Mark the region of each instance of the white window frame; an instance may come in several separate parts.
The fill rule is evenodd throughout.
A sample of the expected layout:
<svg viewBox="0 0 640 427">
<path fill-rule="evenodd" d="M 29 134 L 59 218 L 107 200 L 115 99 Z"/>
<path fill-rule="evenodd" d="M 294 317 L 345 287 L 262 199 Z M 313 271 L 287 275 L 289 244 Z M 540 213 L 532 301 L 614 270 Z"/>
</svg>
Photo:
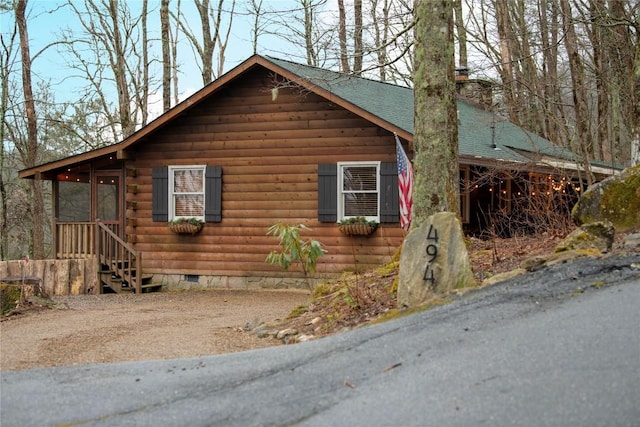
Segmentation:
<svg viewBox="0 0 640 427">
<path fill-rule="evenodd" d="M 177 165 L 168 167 L 169 175 L 168 189 L 169 193 L 169 220 L 173 220 L 181 218 L 197 218 L 203 221 L 205 220 L 206 194 L 205 196 L 206 178 L 206 165 Z M 175 172 L 183 170 L 202 170 L 202 187 L 201 191 L 195 192 L 180 192 L 178 193 L 174 192 L 175 184 Z M 190 216 L 188 217 L 176 215 L 175 208 L 176 208 L 174 196 L 177 194 L 198 195 L 202 195 L 203 204 L 202 207 L 202 216 Z"/>
<path fill-rule="evenodd" d="M 338 222 L 342 220 L 355 217 L 353 216 L 345 216 L 344 195 L 346 193 L 359 192 L 357 191 L 344 191 L 344 167 L 376 167 L 376 188 L 375 192 L 377 196 L 376 216 L 366 216 L 365 218 L 369 221 L 373 221 L 380 222 L 380 172 L 381 162 L 362 161 L 364 162 L 337 162 L 338 171 L 337 169 L 338 178 L 337 181 L 338 186 L 337 193 L 338 197 L 337 210 L 337 214 Z M 372 191 L 361 191 L 364 193 L 374 192 Z"/>
</svg>

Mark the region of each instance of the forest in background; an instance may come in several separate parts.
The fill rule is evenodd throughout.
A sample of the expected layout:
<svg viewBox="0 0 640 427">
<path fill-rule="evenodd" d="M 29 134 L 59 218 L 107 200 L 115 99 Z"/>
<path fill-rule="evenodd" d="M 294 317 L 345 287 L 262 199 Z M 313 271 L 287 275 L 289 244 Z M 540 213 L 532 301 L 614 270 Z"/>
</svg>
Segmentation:
<svg viewBox="0 0 640 427">
<path fill-rule="evenodd" d="M 237 30 L 244 33 L 247 57 L 254 53 L 267 54 L 307 64 L 412 87 L 414 71 L 414 2 L 409 0 L 293 0 L 285 2 L 262 0 L 142 0 L 134 3 L 122 0 L 90 0 L 53 3 L 46 13 L 61 17 L 60 32 L 36 52 L 28 35 L 37 17 L 31 11 L 44 3 L 33 0 L 0 0 L 0 140 L 0 260 L 30 257 L 40 259 L 50 256 L 50 189 L 46 181 L 16 179 L 18 170 L 118 142 L 181 100 L 186 68 L 196 67 L 203 87 L 234 65 L 225 63 Z M 574 152 L 588 172 L 591 162 L 612 162 L 625 167 L 637 160 L 637 145 L 640 138 L 640 4 L 633 0 L 449 0 L 455 18 L 456 66 L 469 72 L 471 78 L 489 79 L 495 83 L 495 113 Z M 52 51 L 65 62 L 68 75 L 85 83 L 71 94 L 60 95 L 64 81 L 37 66 Z M 262 40 L 278 40 L 277 49 L 263 47 Z M 179 59 L 186 51 L 195 63 L 187 65 Z M 156 99 L 161 99 L 161 109 L 154 113 Z"/>
</svg>

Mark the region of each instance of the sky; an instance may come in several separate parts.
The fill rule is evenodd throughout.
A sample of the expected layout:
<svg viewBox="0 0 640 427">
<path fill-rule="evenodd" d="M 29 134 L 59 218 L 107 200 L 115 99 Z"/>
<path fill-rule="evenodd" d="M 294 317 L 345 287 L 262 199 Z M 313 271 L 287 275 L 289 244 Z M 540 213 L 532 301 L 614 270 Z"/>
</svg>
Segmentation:
<svg viewBox="0 0 640 427">
<path fill-rule="evenodd" d="M 64 0 L 29 0 L 27 8 L 31 55 L 33 57 L 48 44 L 60 39 L 63 30 L 68 30 L 81 35 L 82 28 L 75 14 Z M 68 66 L 67 59 L 60 48 L 55 46 L 47 49 L 35 58 L 32 65 L 34 80 L 40 79 L 51 82 L 57 101 L 77 100 L 76 92 L 87 83 L 86 76 L 75 74 Z M 226 54 L 224 72 L 228 71 L 249 57 L 253 52 L 250 38 L 252 25 L 251 18 L 246 12 L 247 0 L 236 0 L 235 14 Z M 180 64 L 179 89 L 181 101 L 201 88 L 202 80 L 194 53 L 183 35 L 182 46 L 179 50 L 178 59 Z M 304 62 L 303 52 L 297 47 L 271 36 L 262 35 L 259 40 L 258 53 Z M 148 22 L 150 37 L 160 38 L 159 0 L 149 0 L 148 9 L 152 11 Z M 192 28 L 197 29 L 199 25 L 199 17 L 192 0 L 181 0 L 181 8 Z M 297 2 L 290 0 L 263 0 L 263 7 L 275 9 L 294 8 Z M 2 13 L 0 17 L 0 29 L 4 34 L 13 28 L 14 18 L 13 13 Z M 133 15 L 139 12 L 142 2 L 138 0 L 121 0 L 127 3 Z M 158 102 L 152 102 L 151 110 L 161 110 L 161 94 L 154 97 Z M 156 42 L 156 58 L 160 58 L 160 43 Z M 327 4 L 327 10 L 334 6 L 335 0 L 330 0 Z M 84 2 L 80 0 L 73 0 L 81 9 Z M 177 0 L 172 0 L 172 6 Z M 159 66 L 156 73 L 160 73 Z"/>
</svg>

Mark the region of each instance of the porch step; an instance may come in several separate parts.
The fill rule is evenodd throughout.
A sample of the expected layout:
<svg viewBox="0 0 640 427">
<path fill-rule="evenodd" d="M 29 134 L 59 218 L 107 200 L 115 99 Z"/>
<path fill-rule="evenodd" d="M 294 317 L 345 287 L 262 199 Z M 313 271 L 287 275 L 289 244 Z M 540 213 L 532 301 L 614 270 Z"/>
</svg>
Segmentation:
<svg viewBox="0 0 640 427">
<path fill-rule="evenodd" d="M 101 276 L 100 281 L 104 292 L 105 286 L 109 288 L 112 291 L 117 293 L 128 292 L 135 292 L 135 286 L 125 282 L 123 280 L 115 270 L 104 269 L 99 272 Z M 159 291 L 163 284 L 152 283 L 153 275 L 151 274 L 143 274 L 141 277 L 141 291 L 144 293 Z"/>
</svg>

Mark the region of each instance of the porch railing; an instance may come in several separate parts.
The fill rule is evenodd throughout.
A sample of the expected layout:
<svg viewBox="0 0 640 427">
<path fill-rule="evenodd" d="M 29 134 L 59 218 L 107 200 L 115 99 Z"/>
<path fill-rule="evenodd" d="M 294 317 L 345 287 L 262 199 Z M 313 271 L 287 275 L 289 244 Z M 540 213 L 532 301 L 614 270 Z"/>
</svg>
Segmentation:
<svg viewBox="0 0 640 427">
<path fill-rule="evenodd" d="M 116 234 L 109 225 L 97 221 L 97 230 L 96 246 L 98 250 L 99 262 L 114 270 L 119 277 L 130 286 L 134 286 L 136 293 L 141 293 L 141 254 L 120 238 Z"/>
<path fill-rule="evenodd" d="M 55 255 L 57 259 L 72 259 L 87 258 L 88 256 L 95 255 L 95 224 L 92 222 L 56 222 L 55 226 L 56 242 Z"/>
</svg>

